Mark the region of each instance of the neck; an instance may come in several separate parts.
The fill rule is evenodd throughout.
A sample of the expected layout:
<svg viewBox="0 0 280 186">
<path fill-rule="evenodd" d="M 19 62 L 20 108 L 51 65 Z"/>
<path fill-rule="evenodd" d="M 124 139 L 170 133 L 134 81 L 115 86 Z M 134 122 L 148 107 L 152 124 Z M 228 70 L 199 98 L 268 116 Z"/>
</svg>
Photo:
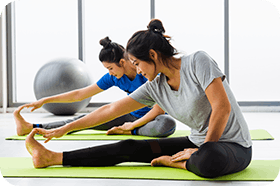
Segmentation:
<svg viewBox="0 0 280 186">
<path fill-rule="evenodd" d="M 135 80 L 134 79 L 136 76 L 137 75 L 136 68 L 133 64 L 129 63 L 125 63 L 127 64 L 124 66 L 125 71 L 125 75 L 131 80 Z"/>
<path fill-rule="evenodd" d="M 180 69 L 181 65 L 181 61 L 180 57 L 179 59 L 172 57 L 171 61 L 169 62 L 173 64 L 173 66 L 168 67 L 162 64 L 160 66 L 159 71 L 165 75 L 169 79 L 173 79 L 178 76 Z"/>
</svg>

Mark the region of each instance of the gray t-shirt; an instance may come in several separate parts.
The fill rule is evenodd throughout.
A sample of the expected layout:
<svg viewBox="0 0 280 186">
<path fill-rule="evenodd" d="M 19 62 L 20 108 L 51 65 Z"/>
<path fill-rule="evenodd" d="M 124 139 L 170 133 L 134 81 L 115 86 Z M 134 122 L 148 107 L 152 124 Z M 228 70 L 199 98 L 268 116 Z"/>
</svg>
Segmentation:
<svg viewBox="0 0 280 186">
<path fill-rule="evenodd" d="M 228 97 L 231 104 L 231 113 L 225 129 L 219 141 L 228 142 L 235 142 L 245 147 L 250 147 L 252 144 L 248 127 L 246 122 L 238 105 L 223 73 L 221 72 L 216 63 L 208 54 L 202 51 L 200 51 L 193 54 L 181 57 L 180 84 L 178 91 L 173 91 L 167 82 L 167 77 L 163 74 L 161 74 L 152 81 L 146 83 L 140 87 L 129 96 L 136 101 L 151 107 L 156 103 L 166 112 L 173 117 L 191 128 L 191 134 L 189 138 L 192 142 L 198 146 L 202 145 L 205 139 L 208 128 L 209 121 L 212 109 L 210 104 L 205 94 L 205 90 L 215 78 L 221 77 Z"/>
</svg>

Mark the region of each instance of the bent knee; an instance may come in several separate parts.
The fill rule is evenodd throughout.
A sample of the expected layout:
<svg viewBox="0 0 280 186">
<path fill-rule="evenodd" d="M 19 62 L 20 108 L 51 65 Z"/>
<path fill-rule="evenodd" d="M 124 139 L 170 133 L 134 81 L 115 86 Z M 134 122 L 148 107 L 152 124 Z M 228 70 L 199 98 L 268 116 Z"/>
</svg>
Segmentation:
<svg viewBox="0 0 280 186">
<path fill-rule="evenodd" d="M 167 115 L 160 115 L 156 117 L 156 120 L 162 124 L 163 125 L 169 126 L 172 127 L 176 126 L 176 121 L 171 117 Z"/>
<path fill-rule="evenodd" d="M 156 136 L 161 137 L 166 137 L 174 133 L 176 129 L 176 121 L 172 118 L 169 116 L 165 115 L 161 115 L 157 117 L 158 123 L 159 121 L 158 130 L 159 134 Z"/>
<path fill-rule="evenodd" d="M 192 156 L 189 160 L 187 167 L 187 169 L 202 177 L 211 178 L 212 178 L 223 175 L 223 171 L 224 171 L 228 164 L 227 154 L 225 149 L 220 147 L 220 144 L 219 144 L 215 142 L 207 142 L 200 147 L 198 152 Z"/>
</svg>

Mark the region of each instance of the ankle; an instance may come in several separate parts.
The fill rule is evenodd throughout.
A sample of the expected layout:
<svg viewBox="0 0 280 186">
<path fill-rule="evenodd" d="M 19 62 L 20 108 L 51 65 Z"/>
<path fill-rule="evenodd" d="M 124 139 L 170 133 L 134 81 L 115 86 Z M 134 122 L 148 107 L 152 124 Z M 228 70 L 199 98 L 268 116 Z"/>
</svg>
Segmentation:
<svg viewBox="0 0 280 186">
<path fill-rule="evenodd" d="M 52 152 L 52 158 L 51 158 L 53 162 L 52 161 L 52 165 L 62 165 L 63 161 L 63 153 Z"/>
</svg>

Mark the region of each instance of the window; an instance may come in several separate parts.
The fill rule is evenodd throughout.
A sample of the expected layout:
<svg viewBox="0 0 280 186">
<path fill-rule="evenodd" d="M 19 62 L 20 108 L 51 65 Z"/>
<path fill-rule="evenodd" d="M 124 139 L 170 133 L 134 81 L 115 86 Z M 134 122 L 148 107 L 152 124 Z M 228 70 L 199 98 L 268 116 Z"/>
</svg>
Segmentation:
<svg viewBox="0 0 280 186">
<path fill-rule="evenodd" d="M 36 100 L 33 90 L 33 82 L 36 74 L 40 67 L 47 62 L 55 58 L 62 57 L 69 57 L 78 58 L 78 33 L 77 0 L 24 0 L 24 1 L 15 1 L 14 37 L 15 51 L 14 66 L 15 74 L 14 79 L 15 86 L 13 102 L 31 102 Z"/>
<path fill-rule="evenodd" d="M 280 73 L 279 74 L 280 64 L 279 48 L 280 46 L 280 18 L 279 13 L 273 5 L 267 1 L 261 0 L 235 0 L 230 2 L 229 7 L 230 28 L 229 32 L 230 44 L 229 49 L 230 63 L 230 84 L 235 95 L 238 101 L 249 101 L 253 102 L 258 101 L 280 101 L 279 87 Z"/>
<path fill-rule="evenodd" d="M 101 1 L 85 0 L 26 0 L 13 2 L 11 8 L 6 9 L 8 22 L 7 27 L 8 59 L 9 77 L 8 81 L 9 93 L 9 106 L 17 106 L 25 102 L 31 102 L 36 100 L 33 91 L 33 83 L 35 75 L 41 66 L 52 59 L 60 57 L 70 57 L 79 58 L 82 50 L 84 61 L 88 67 L 95 82 L 108 72 L 103 66 L 98 57 L 102 47 L 99 43 L 100 39 L 109 36 L 111 40 L 124 46 L 135 31 L 145 29 L 151 17 L 161 19 L 166 30 L 166 34 L 172 37 L 171 44 L 183 54 L 190 54 L 196 51 L 204 50 L 216 61 L 223 72 L 229 75 L 229 83 L 239 103 L 246 105 L 253 103 L 257 105 L 269 104 L 280 106 L 280 97 L 277 84 L 280 77 L 278 70 L 280 66 L 280 58 L 278 54 L 280 39 L 280 19 L 279 12 L 269 1 L 261 0 L 237 0 L 233 1 L 225 0 L 175 0 L 171 1 L 165 0 L 105 0 Z M 91 103 L 105 103 L 114 101 L 126 96 L 124 92 L 115 87 L 92 98 Z M 81 20 L 79 16 L 82 11 L 83 31 L 81 34 L 80 26 Z M 82 49 L 79 45 L 82 37 L 84 42 Z M 78 2 L 84 5 L 82 9 L 78 6 Z M 229 38 L 229 46 L 227 46 L 227 38 Z M 227 15 L 230 16 L 227 22 Z M 229 23 L 229 30 L 226 24 Z"/>
<path fill-rule="evenodd" d="M 155 17 L 162 21 L 166 31 L 165 33 L 173 38 L 172 43 L 175 48 L 180 51 L 185 53 L 190 54 L 197 51 L 202 50 L 208 53 L 218 64 L 220 69 L 224 71 L 224 0 L 199 0 L 201 1 L 193 0 L 175 0 L 171 1 L 167 0 L 161 0 L 159 1 L 155 1 Z"/>
</svg>

